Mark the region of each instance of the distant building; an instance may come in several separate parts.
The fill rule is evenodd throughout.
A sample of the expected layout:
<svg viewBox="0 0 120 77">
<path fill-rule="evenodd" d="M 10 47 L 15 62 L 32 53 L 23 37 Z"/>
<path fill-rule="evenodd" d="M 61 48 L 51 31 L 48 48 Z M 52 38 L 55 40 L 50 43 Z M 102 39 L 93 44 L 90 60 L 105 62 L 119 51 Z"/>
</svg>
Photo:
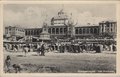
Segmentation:
<svg viewBox="0 0 120 77">
<path fill-rule="evenodd" d="M 25 31 L 25 40 L 28 42 L 32 42 L 33 41 L 34 42 L 40 40 L 38 39 L 40 36 L 41 31 L 42 33 L 42 28 L 26 28 Z"/>
<path fill-rule="evenodd" d="M 25 30 L 25 34 L 26 36 L 30 36 L 39 37 L 41 32 L 42 32 L 42 28 L 26 28 Z"/>
<path fill-rule="evenodd" d="M 75 27 L 75 34 L 76 38 L 80 39 L 79 38 L 81 39 L 86 38 L 92 38 L 96 35 L 99 35 L 99 26 L 82 26 L 80 27 Z"/>
<path fill-rule="evenodd" d="M 67 19 L 69 19 L 67 15 L 64 11 L 63 9 L 59 11 L 57 15 L 58 16 L 53 17 L 51 20 L 51 25 L 56 26 L 65 26 L 65 22 L 69 20 Z"/>
<path fill-rule="evenodd" d="M 117 22 L 111 21 L 104 21 L 97 24 L 99 25 L 94 25 L 88 24 L 90 25 L 84 25 L 82 26 L 78 24 L 72 19 L 72 14 L 70 18 L 68 15 L 63 11 L 65 10 L 60 10 L 57 15 L 57 16 L 51 18 L 51 24 L 46 24 L 47 26 L 47 33 L 48 31 L 47 36 L 48 36 L 52 39 L 64 39 L 66 37 L 71 38 L 69 37 L 74 37 L 76 39 L 90 39 L 97 38 L 95 39 L 102 38 L 116 38 L 117 30 Z M 9 37 L 15 36 L 16 38 L 19 37 L 24 37 L 25 35 L 25 40 L 28 41 L 34 42 L 39 40 L 42 37 L 40 36 L 44 36 L 45 32 L 42 31 L 45 29 L 40 28 L 30 28 L 22 29 L 24 28 L 12 27 L 10 26 L 5 28 L 5 34 L 8 38 Z M 43 25 L 43 28 L 45 27 L 45 22 Z M 49 32 L 49 36 L 48 34 Z M 43 40 L 43 37 L 42 38 Z"/>
<path fill-rule="evenodd" d="M 7 26 L 9 27 L 5 27 L 5 37 L 12 41 L 16 41 L 21 38 L 25 36 L 25 32 L 24 28 L 17 27 Z"/>
<path fill-rule="evenodd" d="M 99 25 L 99 31 L 100 29 L 99 34 L 102 35 L 107 35 L 105 36 L 109 35 L 107 36 L 113 36 L 111 37 L 116 38 L 117 30 L 117 22 L 111 21 L 102 21 L 104 22 L 100 22 Z"/>
</svg>

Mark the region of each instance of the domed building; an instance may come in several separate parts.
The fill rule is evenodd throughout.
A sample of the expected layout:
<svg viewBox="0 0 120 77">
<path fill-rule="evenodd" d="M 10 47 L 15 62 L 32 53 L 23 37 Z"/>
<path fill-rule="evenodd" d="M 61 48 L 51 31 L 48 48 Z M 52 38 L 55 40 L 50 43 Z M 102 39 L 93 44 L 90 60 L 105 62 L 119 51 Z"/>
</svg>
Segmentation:
<svg viewBox="0 0 120 77">
<path fill-rule="evenodd" d="M 75 35 L 75 27 L 74 29 L 75 25 L 74 22 L 72 18 L 72 15 L 71 17 L 66 14 L 68 13 L 64 12 L 63 8 L 62 10 L 60 10 L 57 14 L 57 16 L 54 16 L 51 20 L 51 25 L 49 27 L 48 31 L 51 35 L 51 38 L 54 38 L 55 37 L 59 39 L 63 39 L 70 38 L 74 35 Z"/>
<path fill-rule="evenodd" d="M 63 9 L 59 11 L 57 15 L 58 16 L 53 17 L 51 20 L 51 25 L 56 26 L 64 26 L 65 22 L 68 20 L 68 16 L 67 15 L 64 11 Z"/>
<path fill-rule="evenodd" d="M 101 43 L 105 43 L 105 41 L 109 42 L 110 40 L 110 43 L 112 39 L 113 42 L 116 42 L 115 37 L 116 39 L 117 27 L 117 22 L 115 21 L 109 21 L 101 22 L 101 21 L 96 25 L 91 24 L 87 25 L 81 25 L 76 23 L 78 22 L 75 22 L 72 18 L 72 13 L 71 15 L 67 15 L 67 14 L 63 9 L 59 11 L 56 16 L 52 17 L 51 20 L 50 24 L 48 25 L 45 20 L 42 28 L 30 28 L 24 29 L 22 33 L 25 34 L 26 40 L 29 40 L 25 42 L 32 43 L 38 43 L 43 41 L 44 42 L 52 42 L 49 44 L 54 44 L 55 46 L 54 46 L 55 48 L 53 49 L 59 49 L 59 43 L 61 44 L 65 44 L 65 45 L 73 43 L 71 44 L 79 44 L 84 43 L 88 44 Z M 13 34 L 10 29 L 12 28 L 10 27 L 6 27 L 5 29 L 6 35 L 11 35 Z M 17 37 L 16 33 L 18 32 L 14 32 L 15 37 Z M 21 34 L 17 34 L 19 35 L 21 35 Z M 56 47 L 57 44 L 58 47 Z M 21 33 L 20 31 L 19 33 Z M 22 37 L 24 37 L 23 35 Z"/>
<path fill-rule="evenodd" d="M 84 39 L 82 40 L 91 39 L 97 38 L 101 37 L 104 38 L 106 37 L 102 35 L 106 35 L 106 34 L 110 36 L 113 36 L 113 38 L 116 38 L 117 26 L 117 22 L 113 21 L 105 22 L 101 22 L 101 21 L 96 25 L 91 24 L 87 25 L 81 25 L 76 23 L 78 22 L 76 22 L 72 19 L 72 15 L 68 15 L 62 8 L 55 16 L 51 18 L 51 21 L 49 25 L 48 24 L 44 22 L 42 28 L 30 28 L 24 29 L 25 31 L 25 37 L 27 37 L 27 39 L 31 38 L 32 36 L 32 40 L 30 40 L 30 42 L 34 42 L 37 41 L 37 39 L 45 40 L 56 39 L 61 40 L 61 39 L 65 40 L 63 39 L 74 37 L 75 39 L 79 39 L 81 40 L 78 41 L 83 41 L 80 39 Z M 6 34 L 7 36 L 7 34 L 11 32 L 9 32 L 10 28 L 9 27 L 5 28 Z M 34 38 L 34 41 L 33 40 Z"/>
</svg>

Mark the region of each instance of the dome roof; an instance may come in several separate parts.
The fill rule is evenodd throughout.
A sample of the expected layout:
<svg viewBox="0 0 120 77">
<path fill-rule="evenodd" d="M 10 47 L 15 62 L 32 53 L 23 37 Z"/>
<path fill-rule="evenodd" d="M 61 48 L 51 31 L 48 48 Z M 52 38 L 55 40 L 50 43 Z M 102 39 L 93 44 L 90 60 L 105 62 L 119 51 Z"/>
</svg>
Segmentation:
<svg viewBox="0 0 120 77">
<path fill-rule="evenodd" d="M 58 12 L 58 16 L 60 14 L 64 14 L 65 13 L 63 9 L 62 9 Z"/>
<path fill-rule="evenodd" d="M 66 13 L 65 13 L 63 9 L 59 11 L 57 16 L 53 17 L 55 19 L 67 19 L 68 17 Z"/>
</svg>

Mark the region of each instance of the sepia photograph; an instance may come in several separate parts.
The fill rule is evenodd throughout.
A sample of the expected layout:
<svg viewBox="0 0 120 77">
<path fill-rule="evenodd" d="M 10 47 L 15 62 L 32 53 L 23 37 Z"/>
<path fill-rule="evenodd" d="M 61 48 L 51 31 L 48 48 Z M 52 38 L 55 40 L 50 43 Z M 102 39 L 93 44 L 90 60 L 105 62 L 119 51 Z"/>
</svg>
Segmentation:
<svg viewBox="0 0 120 77">
<path fill-rule="evenodd" d="M 117 29 L 116 4 L 81 4 L 66 4 L 62 3 L 64 4 L 4 4 L 3 7 L 3 57 L 4 55 L 3 62 L 3 72 L 6 73 L 112 73 L 116 73 L 116 69 L 117 41 Z"/>
</svg>

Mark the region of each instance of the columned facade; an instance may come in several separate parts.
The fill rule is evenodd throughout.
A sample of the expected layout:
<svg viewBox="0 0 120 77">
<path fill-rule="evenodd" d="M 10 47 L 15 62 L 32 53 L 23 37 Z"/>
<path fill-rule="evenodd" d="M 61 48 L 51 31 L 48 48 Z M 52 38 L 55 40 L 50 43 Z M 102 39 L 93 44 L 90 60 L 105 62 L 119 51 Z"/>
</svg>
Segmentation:
<svg viewBox="0 0 120 77">
<path fill-rule="evenodd" d="M 116 37 L 117 29 L 117 22 L 110 21 L 106 21 L 98 23 L 98 25 L 83 25 L 83 26 L 78 24 L 76 25 L 72 19 L 72 17 L 68 17 L 68 15 L 66 15 L 66 13 L 62 10 L 60 10 L 57 15 L 58 16 L 56 16 L 52 18 L 51 19 L 51 24 L 48 25 L 48 31 L 47 31 L 50 35 L 51 39 L 52 37 L 55 38 L 55 36 L 58 40 L 59 38 L 61 39 L 65 38 L 67 35 L 71 37 L 72 36 L 74 36 L 76 38 L 82 38 L 80 39 L 86 38 L 90 38 L 101 37 L 101 36 L 106 34 L 114 37 L 114 38 Z M 31 38 L 31 37 L 35 38 L 37 37 L 39 38 L 42 31 L 42 28 L 29 28 L 25 29 L 14 27 L 6 27 L 5 30 L 5 34 L 8 36 L 22 36 L 22 37 L 26 36 L 26 38 Z"/>
<path fill-rule="evenodd" d="M 79 27 L 75 27 L 75 35 L 77 38 L 90 37 L 92 36 L 90 35 L 99 35 L 99 27 L 97 26 L 83 26 Z"/>
<path fill-rule="evenodd" d="M 32 28 L 30 29 L 25 29 L 25 35 L 28 36 L 32 36 L 39 37 L 40 33 L 42 32 L 42 28 Z"/>
<path fill-rule="evenodd" d="M 101 35 L 106 34 L 111 36 L 116 37 L 117 29 L 117 25 L 116 24 L 118 23 L 111 21 L 107 21 L 105 22 L 100 22 L 99 25 L 99 30 L 100 30 L 99 34 Z"/>
</svg>

